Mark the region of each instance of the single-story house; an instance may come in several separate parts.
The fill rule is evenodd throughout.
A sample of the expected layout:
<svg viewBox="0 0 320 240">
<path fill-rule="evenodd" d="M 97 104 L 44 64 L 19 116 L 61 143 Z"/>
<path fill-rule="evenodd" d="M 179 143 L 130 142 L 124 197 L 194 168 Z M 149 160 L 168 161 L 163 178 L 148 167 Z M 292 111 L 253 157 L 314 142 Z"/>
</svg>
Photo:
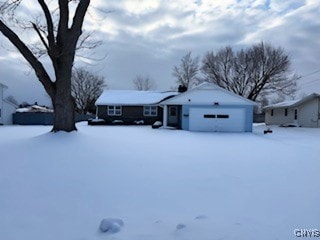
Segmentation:
<svg viewBox="0 0 320 240">
<path fill-rule="evenodd" d="M 164 127 L 168 126 L 193 131 L 235 132 L 252 132 L 253 114 L 253 109 L 256 103 L 252 101 L 226 90 L 212 83 L 205 82 L 192 89 L 162 102 L 161 103 L 164 109 L 163 120 L 163 125 Z"/>
<path fill-rule="evenodd" d="M 265 107 L 265 123 L 268 125 L 291 125 L 289 124 L 305 127 L 317 128 L 320 127 L 320 94 L 314 93 L 299 100 L 295 100 L 282 102 L 275 104 L 270 105 Z"/>
<path fill-rule="evenodd" d="M 12 103 L 4 99 L 4 90 L 8 88 L 7 86 L 1 83 L 0 84 L 0 125 L 5 125 L 12 124 L 12 115 L 16 110 L 16 106 Z"/>
<path fill-rule="evenodd" d="M 123 124 L 146 124 L 150 125 L 158 121 L 162 121 L 163 113 L 163 109 L 159 105 L 160 102 L 174 96 L 179 93 L 175 92 L 169 91 L 159 92 L 161 91 L 148 91 L 126 90 L 105 90 L 95 103 L 96 107 L 96 115 L 99 119 L 103 119 L 107 124 L 114 124 L 118 123 Z"/>
</svg>

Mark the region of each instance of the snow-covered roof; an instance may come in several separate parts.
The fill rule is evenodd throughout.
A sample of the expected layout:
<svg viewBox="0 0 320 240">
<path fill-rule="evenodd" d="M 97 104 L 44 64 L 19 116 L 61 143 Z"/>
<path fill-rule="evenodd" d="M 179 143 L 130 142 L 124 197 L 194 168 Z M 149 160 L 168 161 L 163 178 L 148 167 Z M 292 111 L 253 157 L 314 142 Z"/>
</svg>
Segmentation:
<svg viewBox="0 0 320 240">
<path fill-rule="evenodd" d="M 277 108 L 294 107 L 295 107 L 301 104 L 317 97 L 320 97 L 320 94 L 314 93 L 311 94 L 301 99 L 294 100 L 281 102 L 279 103 L 269 105 L 265 107 L 264 108 L 264 109 Z"/>
<path fill-rule="evenodd" d="M 297 99 L 299 100 L 293 100 L 281 102 L 274 104 L 269 105 L 264 107 L 265 109 L 272 108 L 280 108 L 289 107 L 300 101 L 302 99 Z"/>
<path fill-rule="evenodd" d="M 233 105 L 233 104 L 237 105 L 241 104 L 246 105 L 256 105 L 256 103 L 243 97 L 222 88 L 212 83 L 205 82 L 179 95 L 169 99 L 161 103 L 163 105 L 171 105 L 175 104 L 180 105 L 195 105 L 200 104 L 207 105 L 211 105 L 215 103 L 227 105 Z"/>
<path fill-rule="evenodd" d="M 22 113 L 27 112 L 53 112 L 53 110 L 46 107 L 35 105 L 31 105 L 33 106 L 23 107 L 25 108 L 20 108 L 16 109 L 16 112 Z"/>
<path fill-rule="evenodd" d="M 127 90 L 105 90 L 102 94 L 97 100 L 95 104 L 98 105 L 148 105 L 157 104 L 167 98 L 178 94 L 177 92 L 167 91 L 162 92 L 158 91 L 147 91 Z"/>
</svg>

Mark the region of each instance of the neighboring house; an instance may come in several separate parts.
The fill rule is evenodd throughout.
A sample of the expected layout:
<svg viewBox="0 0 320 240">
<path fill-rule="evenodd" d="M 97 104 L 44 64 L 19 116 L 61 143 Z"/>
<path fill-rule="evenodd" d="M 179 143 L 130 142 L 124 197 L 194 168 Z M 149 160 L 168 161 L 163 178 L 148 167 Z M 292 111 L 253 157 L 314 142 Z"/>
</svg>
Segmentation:
<svg viewBox="0 0 320 240">
<path fill-rule="evenodd" d="M 54 113 L 53 109 L 51 109 L 45 106 L 40 106 L 36 104 L 32 105 L 21 108 L 16 109 L 16 111 L 13 115 L 13 124 L 24 125 L 53 125 L 54 117 Z M 95 117 L 92 115 L 86 115 L 76 114 L 75 117 L 76 122 L 85 121 L 89 119 Z"/>
<path fill-rule="evenodd" d="M 96 100 L 96 115 L 99 119 L 103 119 L 108 124 L 113 124 L 117 123 L 126 124 L 152 124 L 158 121 L 162 121 L 163 113 L 163 109 L 159 105 L 160 102 L 176 95 L 178 92 L 173 92 L 167 91 L 163 92 L 153 91 L 122 90 L 105 90 L 100 97 Z"/>
<path fill-rule="evenodd" d="M 192 131 L 203 131 L 226 132 L 252 132 L 253 114 L 253 109 L 256 103 L 249 100 L 224 89 L 212 83 L 202 83 L 194 88 L 174 97 L 162 102 L 161 104 L 164 108 L 163 125 L 164 127 L 169 126 Z"/>
<path fill-rule="evenodd" d="M 24 125 L 52 125 L 53 123 L 53 119 L 54 115 L 53 114 L 53 110 L 47 107 L 34 104 L 35 105 L 25 106 L 27 107 L 18 108 L 14 114 L 13 115 L 13 124 Z"/>
<path fill-rule="evenodd" d="M 0 125 L 5 125 L 12 124 L 12 115 L 16 110 L 16 106 L 13 104 L 9 102 L 4 99 L 4 90 L 7 89 L 7 86 L 1 83 L 0 84 Z"/>
<path fill-rule="evenodd" d="M 316 128 L 320 127 L 320 94 L 314 93 L 299 100 L 288 101 L 275 104 L 271 105 L 265 107 L 265 123 L 268 125 L 291 125 L 289 124 L 297 125 L 303 127 L 307 127 Z"/>
</svg>

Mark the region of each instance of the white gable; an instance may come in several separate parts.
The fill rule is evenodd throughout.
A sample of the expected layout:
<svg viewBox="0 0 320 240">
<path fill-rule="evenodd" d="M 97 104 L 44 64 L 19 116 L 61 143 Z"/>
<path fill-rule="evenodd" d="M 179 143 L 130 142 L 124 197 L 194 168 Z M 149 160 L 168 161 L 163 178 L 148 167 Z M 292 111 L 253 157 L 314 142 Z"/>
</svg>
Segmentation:
<svg viewBox="0 0 320 240">
<path fill-rule="evenodd" d="M 203 83 L 192 89 L 186 92 L 167 100 L 161 103 L 164 105 L 212 105 L 216 103 L 220 105 L 240 105 L 238 104 L 247 105 L 255 105 L 256 103 L 233 93 L 222 88 L 214 84 L 210 83 Z"/>
<path fill-rule="evenodd" d="M 100 97 L 96 100 L 96 105 L 148 105 L 157 104 L 168 97 L 177 95 L 177 92 L 169 92 L 147 91 L 125 90 L 105 90 Z"/>
</svg>

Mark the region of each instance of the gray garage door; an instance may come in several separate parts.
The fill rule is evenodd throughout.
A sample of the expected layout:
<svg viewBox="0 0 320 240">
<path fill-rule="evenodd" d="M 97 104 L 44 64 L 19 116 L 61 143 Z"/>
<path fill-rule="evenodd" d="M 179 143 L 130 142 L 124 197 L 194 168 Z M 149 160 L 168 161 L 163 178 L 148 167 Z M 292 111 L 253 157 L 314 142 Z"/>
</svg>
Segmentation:
<svg viewBox="0 0 320 240">
<path fill-rule="evenodd" d="M 189 115 L 189 130 L 194 131 L 204 131 L 227 132 L 241 132 L 245 131 L 245 109 L 228 108 L 224 108 L 218 109 L 214 108 L 190 108 Z"/>
</svg>

